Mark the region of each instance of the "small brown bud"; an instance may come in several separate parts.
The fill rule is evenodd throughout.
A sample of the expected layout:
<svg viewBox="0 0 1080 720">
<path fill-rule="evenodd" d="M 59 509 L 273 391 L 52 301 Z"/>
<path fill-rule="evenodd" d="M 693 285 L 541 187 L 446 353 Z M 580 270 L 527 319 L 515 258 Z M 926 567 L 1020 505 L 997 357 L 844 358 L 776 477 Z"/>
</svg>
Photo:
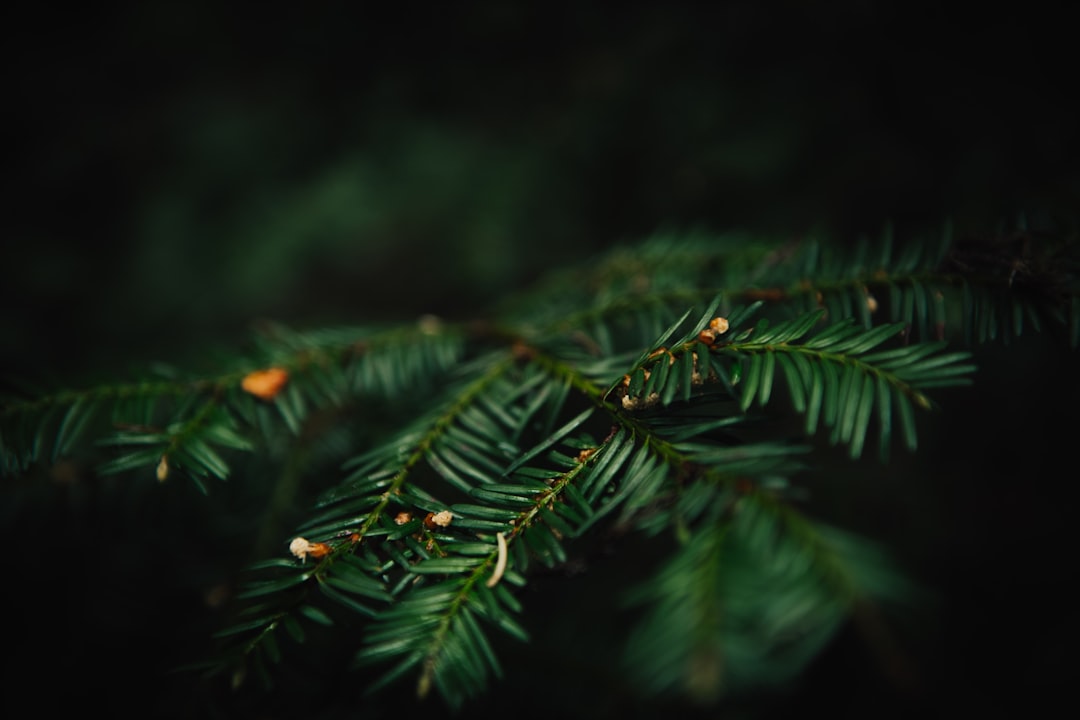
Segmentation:
<svg viewBox="0 0 1080 720">
<path fill-rule="evenodd" d="M 437 513 L 429 512 L 424 519 L 424 525 L 429 530 L 433 530 L 437 527 L 447 527 L 451 524 L 453 516 L 450 511 L 444 510 Z"/>
<path fill-rule="evenodd" d="M 297 557 L 304 561 L 309 555 L 313 558 L 320 558 L 329 554 L 332 549 L 328 544 L 320 542 L 312 543 L 302 537 L 295 537 L 290 544 L 290 552 Z"/>
<path fill-rule="evenodd" d="M 440 318 L 433 314 L 423 314 L 418 320 L 418 328 L 421 333 L 429 336 L 438 335 L 442 329 L 442 322 Z"/>
<path fill-rule="evenodd" d="M 243 390 L 263 400 L 271 400 L 279 394 L 288 380 L 288 374 L 286 370 L 276 367 L 263 370 L 253 371 L 244 377 L 241 384 Z"/>
</svg>

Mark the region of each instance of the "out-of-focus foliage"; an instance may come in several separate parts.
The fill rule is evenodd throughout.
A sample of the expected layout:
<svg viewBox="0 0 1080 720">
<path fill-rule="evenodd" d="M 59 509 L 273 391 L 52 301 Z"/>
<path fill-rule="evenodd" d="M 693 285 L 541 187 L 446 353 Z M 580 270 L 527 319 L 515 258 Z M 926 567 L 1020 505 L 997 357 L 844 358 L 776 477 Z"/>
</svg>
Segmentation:
<svg viewBox="0 0 1080 720">
<path fill-rule="evenodd" d="M 426 312 L 457 320 L 478 317 L 529 281 L 661 228 L 741 229 L 747 239 L 822 236 L 853 243 L 891 220 L 900 239 L 952 222 L 989 238 L 1025 212 L 1030 229 L 1075 227 L 1078 119 L 1067 90 L 1071 25 L 1032 6 L 974 13 L 940 8 L 924 14 L 890 3 L 770 8 L 751 3 L 622 6 L 474 2 L 410 10 L 355 8 L 279 14 L 211 3 L 162 3 L 65 10 L 25 6 L 3 24 L 7 118 L 12 128 L 0 260 L 0 371 L 31 386 L 88 386 L 158 361 L 163 383 L 181 366 L 195 378 L 228 364 L 233 352 L 271 319 L 304 328 L 409 321 Z M 1066 421 L 1080 400 L 1073 368 L 1021 314 L 1025 343 L 984 346 L 974 393 L 941 395 L 946 413 L 920 433 L 920 455 L 844 462 L 806 489 L 824 519 L 880 540 L 942 598 L 901 636 L 914 672 L 880 672 L 867 662 L 860 636 L 843 632 L 802 683 L 772 702 L 803 708 L 823 698 L 840 714 L 881 716 L 912 698 L 962 697 L 975 712 L 1058 693 L 1077 637 L 1075 615 L 1061 591 L 1076 575 L 1060 529 L 1069 518 L 1059 482 L 1074 430 Z M 194 656 L 216 628 L 234 568 L 282 550 L 263 527 L 292 527 L 316 492 L 331 485 L 355 434 L 376 436 L 395 415 L 394 404 L 371 397 L 372 419 L 344 427 L 315 412 L 316 434 L 295 447 L 270 441 L 271 455 L 202 496 L 183 483 L 134 484 L 64 459 L 36 481 L 3 487 L 0 527 L 18 567 L 5 594 L 18 670 L 5 676 L 6 699 L 48 668 L 58 687 L 40 702 L 63 709 L 94 704 L 119 715 L 176 714 L 205 702 L 165 672 Z M 620 663 L 626 626 L 621 592 L 668 553 L 660 539 L 602 544 L 529 583 L 526 605 L 551 609 L 534 623 L 526 666 L 507 668 L 492 705 L 585 715 L 650 713 L 626 689 L 637 680 Z M 352 652 L 287 664 L 301 687 L 322 686 L 326 707 L 356 707 L 361 692 L 343 680 Z M 245 449 L 229 435 L 229 419 L 207 410 L 210 446 L 228 464 Z M 86 405 L 49 421 L 71 428 L 107 417 Z M 280 481 L 281 496 L 263 497 L 260 472 Z M 299 690 L 279 707 L 310 709 L 310 695 Z M 203 452 L 190 459 L 209 476 L 222 467 Z M 838 697 L 870 705 L 869 714 L 838 706 Z M 1033 279 L 1024 263 L 1008 269 L 1022 283 Z M 550 668 L 564 669 L 558 682 L 535 683 Z M 102 647 L 123 659 L 105 667 Z M 920 288 L 904 287 L 914 306 Z"/>
</svg>

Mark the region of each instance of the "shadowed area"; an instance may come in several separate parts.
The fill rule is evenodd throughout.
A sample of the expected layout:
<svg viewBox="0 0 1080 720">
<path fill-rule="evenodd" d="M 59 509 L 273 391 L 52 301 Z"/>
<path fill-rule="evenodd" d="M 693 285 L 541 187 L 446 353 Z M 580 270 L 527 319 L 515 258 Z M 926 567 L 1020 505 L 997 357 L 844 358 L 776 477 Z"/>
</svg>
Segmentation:
<svg viewBox="0 0 1080 720">
<path fill-rule="evenodd" d="M 1079 120 L 1067 84 L 1074 30 L 1037 6 L 971 11 L 845 2 L 824 9 L 794 3 L 640 4 L 484 2 L 381 8 L 345 6 L 289 13 L 204 2 L 166 2 L 68 10 L 40 7 L 7 10 L 3 28 L 9 142 L 0 265 L 0 375 L 76 387 L 160 361 L 200 369 L 247 346 L 253 326 L 268 320 L 299 327 L 415 320 L 426 312 L 457 321 L 483 317 L 499 301 L 546 273 L 663 230 L 743 231 L 772 238 L 820 233 L 848 244 L 893 222 L 897 238 L 937 233 L 948 218 L 963 232 L 989 236 L 1018 217 L 1075 231 Z M 1035 334 L 984 353 L 974 388 L 946 394 L 943 414 L 926 422 L 921 450 L 883 467 L 871 456 L 854 465 L 822 448 L 834 470 L 810 489 L 833 522 L 881 540 L 936 596 L 927 615 L 898 630 L 903 680 L 868 660 L 865 634 L 847 628 L 792 691 L 734 706 L 736 717 L 785 717 L 795 708 L 833 708 L 842 717 L 884 717 L 947 698 L 987 717 L 1061 694 L 1077 639 L 1077 616 L 1060 598 L 1077 571 L 1066 549 L 1067 504 L 1062 499 L 1080 394 L 1072 355 Z M 79 484 L 80 469 L 61 464 L 44 484 L 3 487 L 0 527 L 18 565 L 6 594 L 21 671 L 5 678 L 5 702 L 12 713 L 22 680 L 46 675 L 55 686 L 41 705 L 66 709 L 97 702 L 115 716 L 187 717 L 214 706 L 227 716 L 344 717 L 355 707 L 391 716 L 394 697 L 367 704 L 347 668 L 350 652 L 298 660 L 296 697 L 203 698 L 167 672 L 198 654 L 215 625 L 221 577 L 247 560 L 258 525 L 243 510 L 266 501 L 255 482 L 222 484 L 206 499 L 182 485 Z M 617 715 L 650 718 L 666 706 L 634 700 L 618 664 L 630 618 L 618 593 L 665 549 L 631 540 L 589 548 L 567 569 L 532 582 L 524 598 L 533 646 L 499 645 L 508 674 L 475 709 L 512 707 L 516 717 Z"/>
</svg>

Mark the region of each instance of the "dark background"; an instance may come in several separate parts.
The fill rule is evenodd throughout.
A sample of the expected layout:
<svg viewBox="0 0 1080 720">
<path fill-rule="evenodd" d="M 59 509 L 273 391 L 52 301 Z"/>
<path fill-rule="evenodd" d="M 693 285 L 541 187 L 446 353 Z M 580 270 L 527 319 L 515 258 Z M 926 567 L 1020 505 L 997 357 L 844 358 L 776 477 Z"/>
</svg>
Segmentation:
<svg viewBox="0 0 1080 720">
<path fill-rule="evenodd" d="M 1023 213 L 1036 222 L 1072 224 L 1080 191 L 1072 67 L 1075 32 L 1067 17 L 1035 5 L 946 9 L 894 3 L 772 4 L 470 3 L 265 8 L 201 2 L 164 2 L 67 9 L 4 10 L 5 187 L 0 267 L 0 371 L 70 385 L 119 376 L 155 360 L 194 366 L 244 343 L 254 322 L 264 317 L 300 327 L 411 319 L 430 311 L 453 319 L 481 316 L 493 301 L 552 269 L 664 228 L 746 229 L 771 237 L 825 231 L 843 243 L 893 222 L 901 239 L 937 230 L 948 217 L 963 233 L 991 234 Z M 845 633 L 800 688 L 771 701 L 779 714 L 813 705 L 853 717 L 878 716 L 908 701 L 926 709 L 954 702 L 990 716 L 1060 695 L 1076 668 L 1077 617 L 1062 595 L 1077 566 L 1069 552 L 1066 449 L 1075 440 L 1076 356 L 1035 335 L 1012 347 L 986 347 L 974 389 L 945 394 L 945 416 L 927 422 L 919 455 L 882 467 L 867 461 L 818 482 L 823 514 L 887 542 L 917 577 L 939 590 L 940 601 L 908 639 L 920 690 L 897 690 L 867 661 L 857 636 Z M 59 480 L 45 487 L 5 487 L 0 520 L 13 569 L 5 583 L 22 673 L 8 676 L 7 703 L 34 679 L 48 684 L 43 707 L 96 703 L 118 714 L 172 715 L 195 700 L 161 670 L 187 660 L 213 618 L 186 615 L 242 542 L 236 508 L 257 497 L 257 488 L 233 487 L 205 500 L 184 487 L 77 486 Z M 537 712 L 656 712 L 626 699 L 611 673 L 598 673 L 611 649 L 530 704 Z M 583 592 L 579 615 L 606 602 L 600 589 L 626 568 L 614 561 Z M 592 646 L 617 646 L 618 631 L 594 608 Z M 522 673 L 491 697 L 492 705 L 513 704 L 532 677 Z M 539 579 L 537 605 L 565 596 Z"/>
</svg>

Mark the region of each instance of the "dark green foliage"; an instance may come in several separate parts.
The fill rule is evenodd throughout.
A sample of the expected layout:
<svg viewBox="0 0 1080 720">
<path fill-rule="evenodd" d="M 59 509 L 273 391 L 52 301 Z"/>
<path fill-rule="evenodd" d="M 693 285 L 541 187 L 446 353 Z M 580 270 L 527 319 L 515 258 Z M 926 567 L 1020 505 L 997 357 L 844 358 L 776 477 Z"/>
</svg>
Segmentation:
<svg viewBox="0 0 1080 720">
<path fill-rule="evenodd" d="M 1026 254 L 1013 256 L 1014 244 L 990 246 L 978 255 L 950 236 L 896 246 L 888 232 L 880 243 L 844 249 L 810 241 L 792 245 L 732 238 L 660 236 L 551 278 L 481 323 L 454 326 L 426 317 L 415 327 L 299 332 L 267 327 L 249 355 L 214 377 L 148 379 L 82 390 L 2 396 L 0 446 L 5 477 L 69 456 L 92 458 L 101 475 L 123 474 L 133 483 L 189 476 L 202 491 L 214 491 L 203 482 L 253 471 L 255 457 L 279 460 L 282 448 L 305 445 L 341 426 L 345 439 L 325 450 L 341 464 L 293 532 L 277 537 L 276 554 L 252 565 L 234 595 L 231 620 L 215 635 L 220 644 L 202 668 L 240 683 L 251 674 L 280 683 L 278 667 L 318 627 L 340 628 L 358 673 L 375 671 L 369 694 L 408 682 L 422 698 L 433 690 L 455 709 L 503 676 L 502 637 L 527 643 L 525 587 L 533 571 L 563 567 L 573 546 L 601 533 L 633 533 L 672 540 L 674 549 L 632 600 L 643 613 L 626 649 L 627 670 L 642 693 L 674 693 L 702 703 L 795 678 L 849 617 L 910 593 L 883 553 L 800 512 L 799 482 L 814 471 L 813 443 L 819 433 L 857 459 L 874 439 L 883 460 L 897 445 L 917 449 L 919 413 L 933 410 L 936 390 L 970 383 L 979 342 L 1060 327 L 1075 348 L 1078 326 L 1075 246 L 1018 240 Z M 241 385 L 248 372 L 269 366 L 288 373 L 284 389 L 260 399 Z"/>
</svg>

